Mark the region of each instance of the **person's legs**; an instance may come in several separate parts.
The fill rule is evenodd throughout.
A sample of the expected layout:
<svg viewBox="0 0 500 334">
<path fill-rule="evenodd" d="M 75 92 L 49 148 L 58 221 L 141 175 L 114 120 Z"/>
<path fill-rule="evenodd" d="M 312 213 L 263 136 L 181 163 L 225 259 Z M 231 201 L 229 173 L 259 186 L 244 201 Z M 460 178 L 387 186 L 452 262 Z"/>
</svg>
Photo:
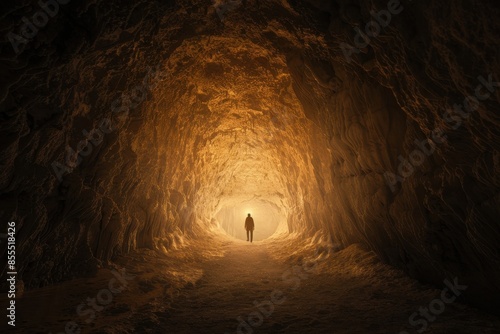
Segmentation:
<svg viewBox="0 0 500 334">
<path fill-rule="evenodd" d="M 246 233 L 247 231 L 247 241 L 249 241 L 249 232 L 251 231 L 247 230 Z"/>
<path fill-rule="evenodd" d="M 253 230 L 251 230 L 250 233 L 250 242 L 253 242 Z"/>
</svg>

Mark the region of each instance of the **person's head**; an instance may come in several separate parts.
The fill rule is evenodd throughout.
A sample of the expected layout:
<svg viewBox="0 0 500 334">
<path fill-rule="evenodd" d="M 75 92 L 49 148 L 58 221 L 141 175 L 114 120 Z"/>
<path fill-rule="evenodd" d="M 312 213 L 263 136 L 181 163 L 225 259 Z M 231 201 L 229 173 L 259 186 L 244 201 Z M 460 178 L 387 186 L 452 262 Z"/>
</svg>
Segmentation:
<svg viewBox="0 0 500 334">
<path fill-rule="evenodd" d="M 248 213 L 248 217 L 252 216 L 250 215 L 252 214 Z"/>
</svg>

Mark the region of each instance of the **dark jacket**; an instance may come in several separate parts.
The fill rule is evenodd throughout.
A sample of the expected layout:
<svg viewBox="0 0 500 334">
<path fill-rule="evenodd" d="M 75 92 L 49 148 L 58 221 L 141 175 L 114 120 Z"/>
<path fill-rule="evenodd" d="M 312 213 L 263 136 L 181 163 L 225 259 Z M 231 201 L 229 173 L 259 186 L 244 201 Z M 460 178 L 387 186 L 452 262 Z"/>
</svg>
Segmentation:
<svg viewBox="0 0 500 334">
<path fill-rule="evenodd" d="M 248 230 L 252 230 L 253 232 L 254 228 L 254 221 L 252 217 L 247 217 L 245 221 L 245 229 Z"/>
</svg>

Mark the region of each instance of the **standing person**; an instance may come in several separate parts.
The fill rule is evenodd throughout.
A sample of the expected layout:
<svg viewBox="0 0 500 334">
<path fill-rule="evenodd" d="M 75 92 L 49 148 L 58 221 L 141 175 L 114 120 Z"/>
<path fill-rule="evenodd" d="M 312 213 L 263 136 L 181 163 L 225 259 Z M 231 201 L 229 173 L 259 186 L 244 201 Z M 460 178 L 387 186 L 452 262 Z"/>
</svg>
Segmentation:
<svg viewBox="0 0 500 334">
<path fill-rule="evenodd" d="M 245 221 L 245 227 L 247 234 L 247 241 L 253 242 L 253 238 L 254 222 L 253 218 L 252 218 L 250 213 L 249 212 L 248 216 Z M 249 239 L 250 236 L 250 241 Z"/>
</svg>

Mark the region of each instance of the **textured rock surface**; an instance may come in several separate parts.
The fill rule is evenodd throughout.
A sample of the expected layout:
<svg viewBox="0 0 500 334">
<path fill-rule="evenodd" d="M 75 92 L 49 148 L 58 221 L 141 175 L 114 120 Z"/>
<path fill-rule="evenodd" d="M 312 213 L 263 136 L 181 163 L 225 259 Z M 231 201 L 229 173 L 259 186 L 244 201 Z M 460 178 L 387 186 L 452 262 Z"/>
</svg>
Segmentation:
<svg viewBox="0 0 500 334">
<path fill-rule="evenodd" d="M 498 78 L 498 5 L 493 2 L 463 1 L 452 5 L 435 1 L 402 2 L 402 11 L 392 17 L 391 23 L 348 61 L 341 43 L 355 44 L 356 26 L 363 26 L 373 18 L 369 12 L 388 8 L 387 1 L 246 1 L 228 6 L 201 1 L 139 1 L 127 7 L 117 1 L 74 2 L 64 5 L 18 56 L 7 41 L 2 44 L 0 181 L 2 218 L 18 221 L 19 272 L 27 287 L 40 286 L 94 270 L 117 255 L 142 247 L 166 251 L 181 246 L 185 239 L 198 237 L 218 226 L 215 216 L 220 210 L 251 200 L 276 208 L 282 218 L 277 230 L 310 236 L 319 231 L 331 241 L 346 246 L 357 241 L 367 245 L 385 261 L 426 282 L 440 284 L 444 277 L 457 276 L 471 287 L 466 292 L 468 300 L 491 308 L 500 296 L 499 245 L 498 115 L 500 95 L 496 85 L 479 91 L 489 96 L 472 107 L 466 118 L 456 113 L 443 119 L 446 110 L 464 102 L 489 75 L 494 83 Z M 398 173 L 399 157 L 409 160 L 417 142 L 433 136 L 434 129 L 440 129 L 447 138 L 391 191 L 383 174 Z M 19 30 L 21 16 L 29 17 L 40 8 L 19 2 L 4 12 L 1 35 Z M 85 133 L 100 128 L 106 133 L 86 146 Z M 54 173 L 54 161 L 68 167 L 60 182 Z M 80 153 L 81 161 L 68 157 L 68 147 Z"/>
</svg>

